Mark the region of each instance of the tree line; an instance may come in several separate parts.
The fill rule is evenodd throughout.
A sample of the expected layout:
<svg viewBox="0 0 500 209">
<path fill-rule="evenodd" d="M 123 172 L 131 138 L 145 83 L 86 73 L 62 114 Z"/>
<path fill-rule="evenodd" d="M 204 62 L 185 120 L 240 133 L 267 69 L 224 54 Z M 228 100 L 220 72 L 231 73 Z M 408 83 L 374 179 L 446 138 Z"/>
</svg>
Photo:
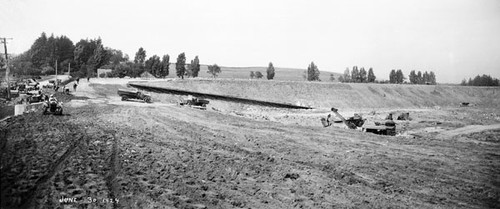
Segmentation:
<svg viewBox="0 0 500 209">
<path fill-rule="evenodd" d="M 128 55 L 119 50 L 103 46 L 101 38 L 91 39 L 82 39 L 75 44 L 66 36 L 48 36 L 43 32 L 34 42 L 29 50 L 13 58 L 12 63 L 13 72 L 22 75 L 46 75 L 55 73 L 55 68 L 60 69 L 67 69 L 71 67 L 71 74 L 76 77 L 97 76 L 120 77 L 137 77 L 146 72 L 157 78 L 164 78 L 170 74 L 170 55 L 166 54 L 162 56 L 154 55 L 148 58 L 145 49 L 140 47 L 131 62 Z M 368 71 L 363 67 L 354 66 L 352 69 L 346 68 L 343 74 L 338 79 L 339 82 L 357 83 L 407 83 L 404 75 L 401 69 L 391 71 L 389 75 L 389 80 L 383 81 L 377 81 L 373 68 L 369 67 Z M 175 75 L 180 78 L 189 77 L 198 77 L 201 69 L 200 61 L 198 55 L 188 62 L 185 53 L 180 53 L 175 63 Z M 410 84 L 436 84 L 436 77 L 433 71 L 424 72 L 412 70 L 408 77 Z M 303 75 L 304 79 L 308 81 L 320 81 L 320 72 L 318 66 L 312 61 L 308 66 Z M 484 85 L 490 81 L 486 78 L 479 76 L 464 83 L 467 85 Z M 265 73 L 268 80 L 274 79 L 276 72 L 274 65 L 270 62 Z M 216 64 L 208 66 L 208 73 L 215 78 L 221 72 L 221 68 Z M 99 68 L 111 69 L 112 71 L 106 75 L 95 75 Z M 251 71 L 249 77 L 259 79 L 264 77 L 263 73 Z M 334 81 L 335 77 L 331 73 L 329 81 Z"/>
<path fill-rule="evenodd" d="M 462 80 L 461 85 L 466 86 L 500 86 L 500 82 L 499 79 L 491 77 L 492 76 L 483 74 L 482 76 L 477 75 L 477 76 L 472 79 L 472 78 L 467 79 L 469 80 L 464 79 Z"/>
<path fill-rule="evenodd" d="M 375 74 L 374 76 L 373 68 L 370 67 L 368 71 L 366 71 L 364 67 L 358 68 L 357 66 L 353 66 L 352 70 L 348 69 L 347 67 L 343 74 L 339 78 L 340 83 L 341 82 L 348 83 L 370 83 L 375 82 L 376 78 Z"/>
<path fill-rule="evenodd" d="M 167 53 L 161 57 L 157 55 L 153 55 L 147 59 L 146 50 L 140 47 L 136 53 L 133 62 L 129 60 L 129 56 L 118 50 L 103 46 L 101 38 L 91 39 L 82 39 L 75 45 L 67 36 L 48 36 L 44 32 L 33 43 L 30 49 L 13 58 L 11 62 L 12 66 L 12 73 L 20 75 L 41 75 L 54 74 L 57 68 L 60 72 L 71 69 L 71 75 L 78 77 L 92 77 L 97 76 L 120 77 L 139 77 L 142 73 L 147 72 L 155 77 L 164 78 L 169 75 L 170 57 Z M 200 60 L 197 56 L 187 64 L 185 53 L 180 53 L 177 59 L 176 66 L 176 76 L 181 78 L 188 77 L 198 77 L 200 69 Z M 215 77 L 221 72 L 218 66 L 215 64 L 209 66 L 208 73 Z M 96 75 L 98 68 L 111 69 L 112 71 L 106 75 Z"/>
</svg>

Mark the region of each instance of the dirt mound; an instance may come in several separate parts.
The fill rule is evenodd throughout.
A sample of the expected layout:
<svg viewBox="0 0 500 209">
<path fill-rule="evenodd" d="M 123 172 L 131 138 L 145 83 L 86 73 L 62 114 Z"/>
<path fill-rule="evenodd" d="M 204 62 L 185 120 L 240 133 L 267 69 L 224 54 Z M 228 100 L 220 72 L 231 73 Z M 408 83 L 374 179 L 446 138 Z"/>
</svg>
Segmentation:
<svg viewBox="0 0 500 209">
<path fill-rule="evenodd" d="M 204 79 L 187 79 L 183 80 L 176 80 L 154 81 L 148 83 L 148 85 L 158 87 L 164 87 L 185 90 L 256 99 L 268 101 L 288 103 L 305 106 L 310 106 L 318 108 L 325 108 L 334 107 L 346 109 L 361 108 L 425 108 L 439 106 L 457 106 L 462 102 L 466 101 L 479 105 L 495 105 L 500 103 L 500 89 L 491 87 L 478 87 L 417 85 L 373 84 L 350 84 L 315 82 L 270 81 L 264 80 Z"/>
</svg>

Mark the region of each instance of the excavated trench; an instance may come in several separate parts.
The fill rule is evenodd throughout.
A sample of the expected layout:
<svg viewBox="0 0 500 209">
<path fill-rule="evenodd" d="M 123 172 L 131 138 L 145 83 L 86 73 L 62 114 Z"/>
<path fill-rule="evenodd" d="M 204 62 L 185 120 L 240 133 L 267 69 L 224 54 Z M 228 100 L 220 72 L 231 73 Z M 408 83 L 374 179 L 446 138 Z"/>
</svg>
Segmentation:
<svg viewBox="0 0 500 209">
<path fill-rule="evenodd" d="M 237 102 L 245 104 L 257 105 L 275 107 L 281 108 L 300 109 L 313 109 L 312 107 L 300 106 L 291 104 L 274 102 L 259 100 L 239 97 L 223 95 L 205 93 L 192 91 L 182 90 L 164 87 L 157 87 L 134 83 L 129 83 L 128 85 L 142 90 L 159 93 L 164 93 L 178 95 L 192 95 L 197 97 L 201 97 L 209 99 L 213 99 L 232 102 Z"/>
</svg>

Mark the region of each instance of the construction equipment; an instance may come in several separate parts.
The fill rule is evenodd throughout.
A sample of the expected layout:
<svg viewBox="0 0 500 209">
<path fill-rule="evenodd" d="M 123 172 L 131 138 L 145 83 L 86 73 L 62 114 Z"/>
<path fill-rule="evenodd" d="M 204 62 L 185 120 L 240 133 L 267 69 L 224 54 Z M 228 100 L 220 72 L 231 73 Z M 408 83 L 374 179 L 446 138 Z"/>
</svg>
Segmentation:
<svg viewBox="0 0 500 209">
<path fill-rule="evenodd" d="M 149 94 L 145 94 L 141 92 L 136 90 L 126 89 L 118 89 L 117 93 L 118 93 L 119 96 L 121 96 L 121 100 L 124 101 L 131 100 L 129 99 L 143 100 L 144 102 L 151 103 L 151 97 Z"/>
<path fill-rule="evenodd" d="M 396 125 L 392 118 L 392 114 L 390 114 L 390 120 L 386 120 L 384 124 L 378 123 L 380 122 L 375 122 L 375 125 L 366 125 L 365 123 L 366 119 L 364 119 L 358 114 L 354 114 L 354 116 L 346 119 L 338 113 L 338 109 L 332 107 L 331 110 L 349 129 L 355 129 L 360 128 L 366 132 L 373 133 L 381 135 L 389 135 L 393 136 L 396 135 Z M 327 127 L 331 125 L 331 121 L 330 119 L 331 115 L 329 114 L 327 118 L 322 118 L 321 121 L 324 127 Z M 336 122 L 338 121 L 333 121 Z"/>
<path fill-rule="evenodd" d="M 363 126 L 363 131 L 371 133 L 373 133 L 381 135 L 386 135 L 395 136 L 396 134 L 396 125 L 394 121 L 392 120 L 386 120 L 384 124 L 382 125 L 381 123 L 375 122 L 375 125 L 367 125 Z"/>
<path fill-rule="evenodd" d="M 353 129 L 357 129 L 358 127 L 362 127 L 365 121 L 362 117 L 357 114 L 356 114 L 352 117 L 351 117 L 346 120 L 343 116 L 338 113 L 338 109 L 332 107 L 331 110 L 337 117 L 341 119 L 341 120 L 348 128 Z"/>
<path fill-rule="evenodd" d="M 44 108 L 43 113 L 44 115 L 47 114 L 62 115 L 63 110 L 62 103 L 63 102 L 59 102 L 53 97 L 52 97 L 45 103 L 44 104 Z"/>
<path fill-rule="evenodd" d="M 204 99 L 200 99 L 190 95 L 186 98 L 183 98 L 179 103 L 179 105 L 184 106 L 188 106 L 194 108 L 205 110 L 206 109 L 206 105 L 209 104 L 209 101 Z"/>
<path fill-rule="evenodd" d="M 410 120 L 409 113 L 409 112 L 405 113 L 401 113 L 397 118 L 397 120 Z"/>
<path fill-rule="evenodd" d="M 27 101 L 29 104 L 41 102 L 45 101 L 46 96 L 40 93 L 41 94 L 36 94 L 32 95 L 27 98 Z"/>
</svg>

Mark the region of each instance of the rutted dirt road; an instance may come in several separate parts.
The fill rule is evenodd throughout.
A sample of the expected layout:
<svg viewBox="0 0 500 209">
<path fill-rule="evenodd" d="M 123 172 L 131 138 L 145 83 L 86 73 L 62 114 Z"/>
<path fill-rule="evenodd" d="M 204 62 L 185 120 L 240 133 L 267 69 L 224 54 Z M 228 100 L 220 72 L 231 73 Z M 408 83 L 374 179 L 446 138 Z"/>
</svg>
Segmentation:
<svg viewBox="0 0 500 209">
<path fill-rule="evenodd" d="M 60 96 L 65 102 L 65 115 L 60 117 L 33 113 L 11 118 L 1 125 L 1 208 L 244 208 L 389 208 L 498 208 L 500 204 L 500 180 L 497 173 L 500 168 L 500 133 L 496 130 L 466 135 L 456 135 L 460 140 L 441 140 L 430 134 L 419 138 L 379 136 L 340 128 L 323 128 L 319 124 L 298 125 L 259 120 L 213 111 L 205 111 L 165 104 L 121 103 L 113 91 L 98 85 L 87 86 L 83 82 L 75 94 L 80 97 Z M 483 144 L 467 142 L 466 138 L 485 139 Z"/>
</svg>

